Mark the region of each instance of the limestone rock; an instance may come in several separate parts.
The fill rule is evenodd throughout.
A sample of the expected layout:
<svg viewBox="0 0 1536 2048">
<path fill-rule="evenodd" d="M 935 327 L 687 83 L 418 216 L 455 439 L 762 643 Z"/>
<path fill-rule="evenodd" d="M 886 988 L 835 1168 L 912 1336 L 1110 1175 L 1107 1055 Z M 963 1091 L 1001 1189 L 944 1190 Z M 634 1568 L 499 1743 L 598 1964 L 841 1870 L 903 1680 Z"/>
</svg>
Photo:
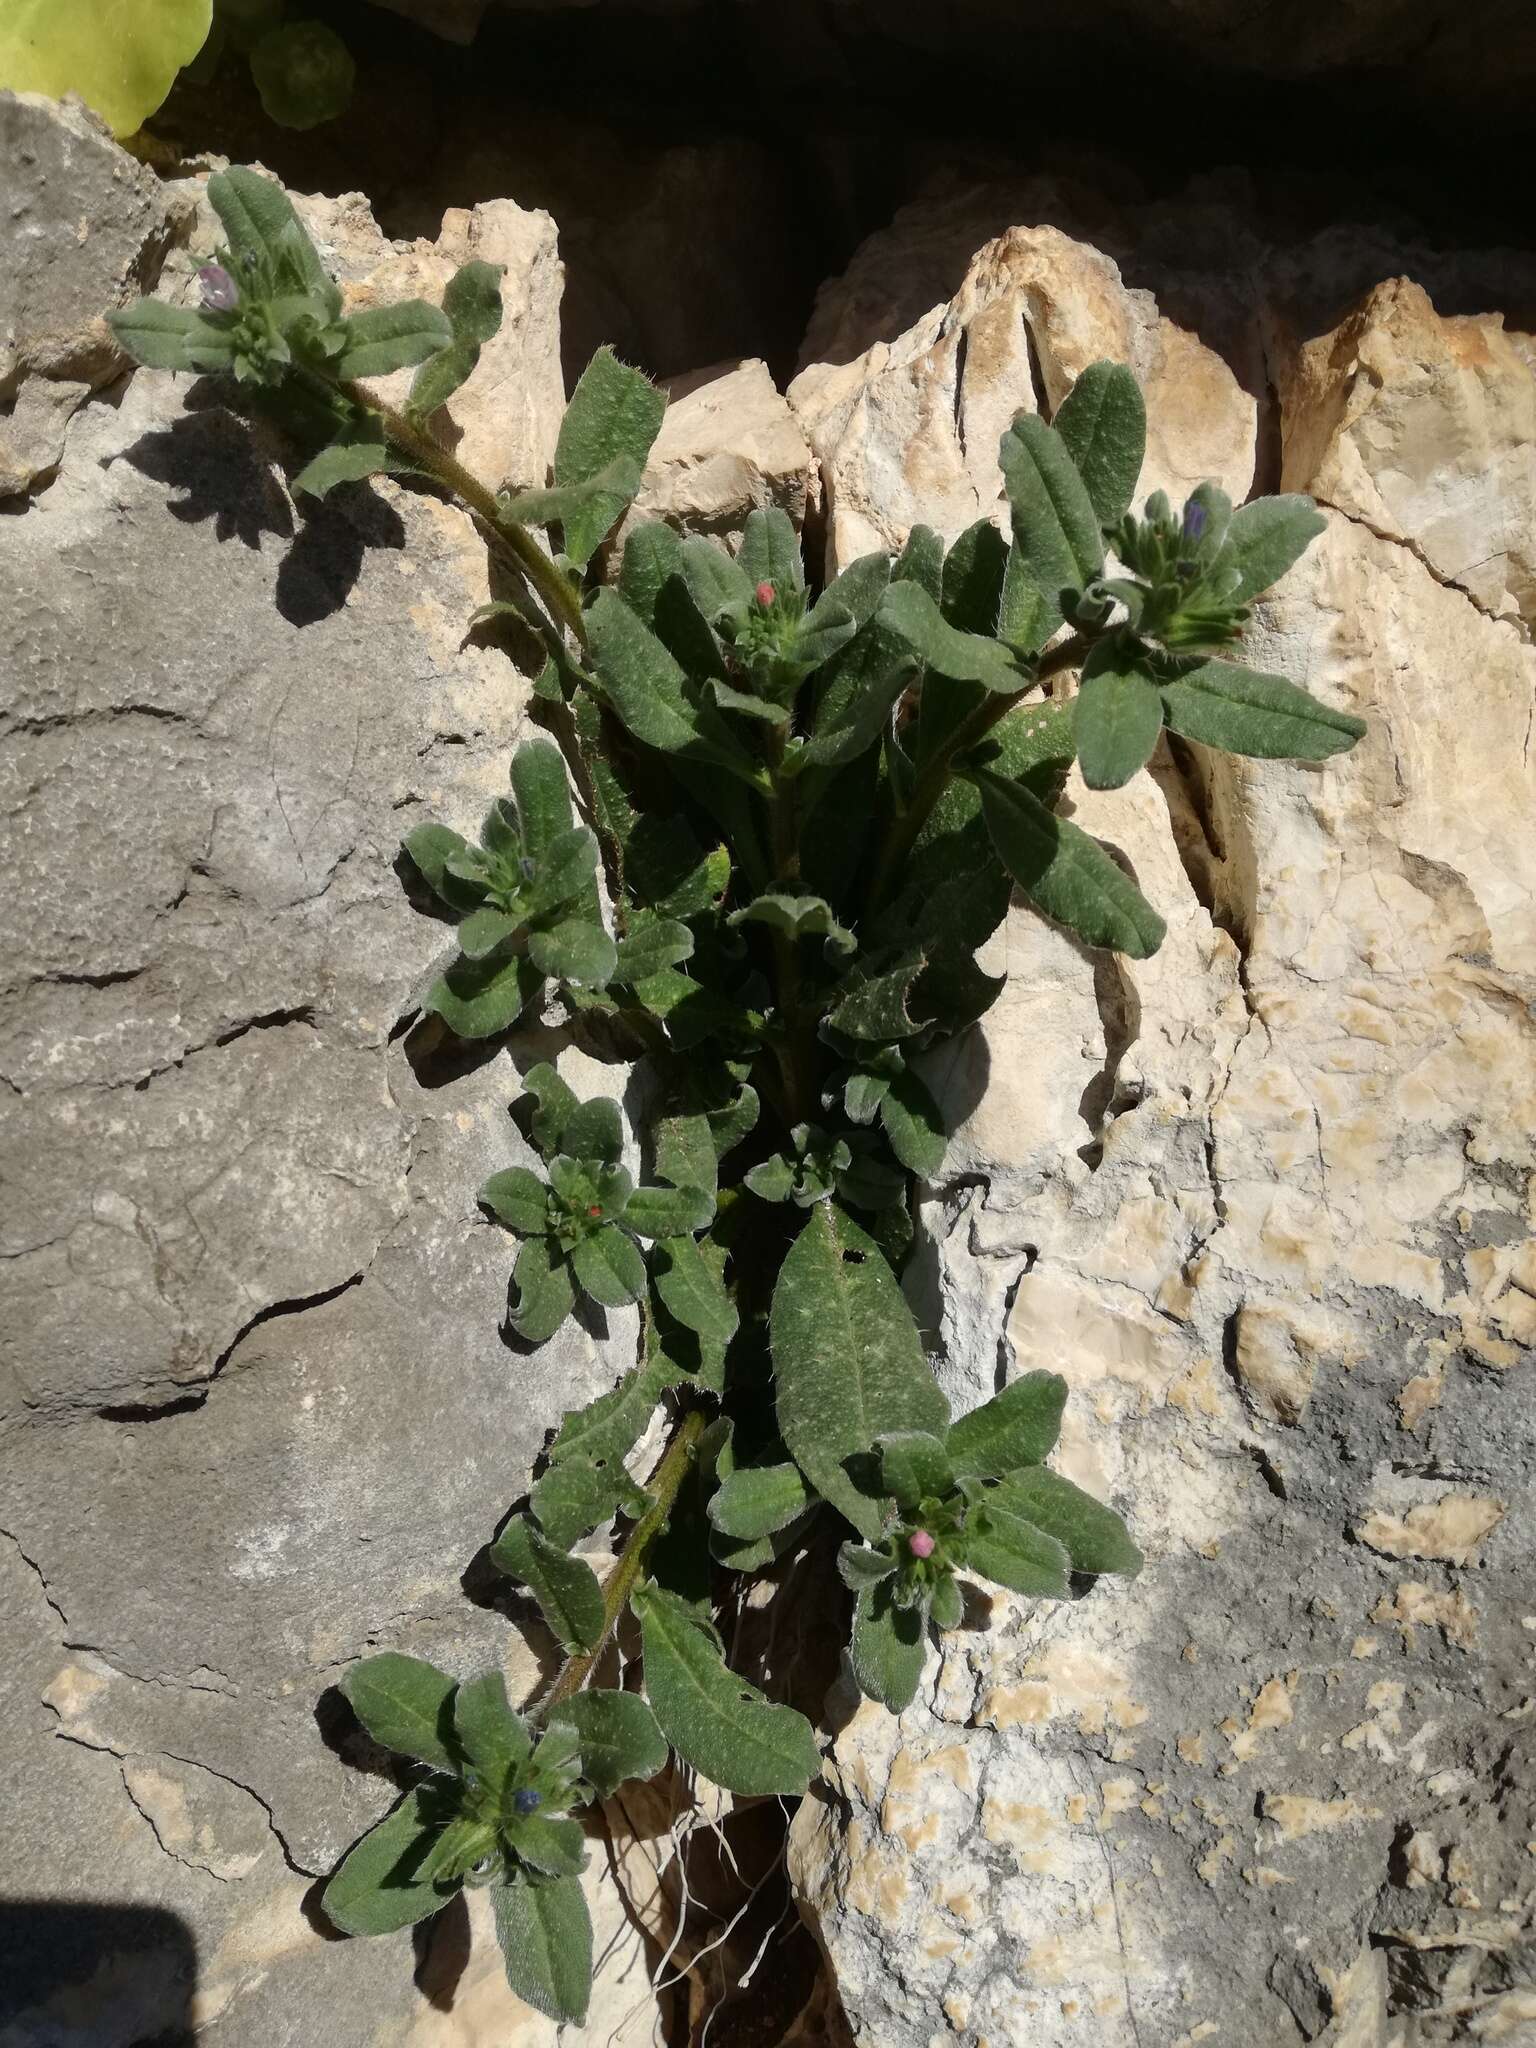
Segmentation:
<svg viewBox="0 0 1536 2048">
<path fill-rule="evenodd" d="M 663 517 L 684 532 L 711 534 L 734 546 L 750 510 L 778 504 L 800 526 L 816 489 L 813 459 L 789 405 L 778 390 L 765 363 L 755 359 L 668 381 L 669 402 L 632 517 Z"/>
<path fill-rule="evenodd" d="M 145 373 L 73 413 L 55 476 L 0 527 L 4 588 L 0 778 L 10 913 L 0 1004 L 5 1273 L 0 1425 L 8 1645 L 4 1747 L 11 1805 L 11 1891 L 41 1903 L 4 1920 L 4 2039 L 37 2044 L 67 2022 L 99 2048 L 185 2032 L 238 2045 L 276 2038 L 299 2012 L 337 2044 L 553 2039 L 495 1985 L 482 1941 L 460 2015 L 416 2006 L 411 1942 L 335 1944 L 302 1916 L 310 1884 L 395 1794 L 331 1688 L 357 1654 L 397 1645 L 470 1672 L 501 1656 L 505 1620 L 466 1599 L 459 1578 L 517 1495 L 561 1410 L 607 1386 L 633 1353 L 634 1316 L 578 1327 L 527 1357 L 501 1339 L 513 1246 L 474 1204 L 483 1177 L 527 1152 L 507 1113 L 524 1067 L 550 1050 L 540 1027 L 459 1066 L 415 1055 L 400 1033 L 451 933 L 410 903 L 394 866 L 402 833 L 428 816 L 473 828 L 527 728 L 527 687 L 497 650 L 465 643 L 465 619 L 487 593 L 485 550 L 462 514 L 387 480 L 296 506 L 274 441 L 225 408 L 214 386 Z M 452 410 L 465 441 L 518 475 L 544 459 L 558 422 L 558 273 L 551 223 L 503 204 L 451 222 L 438 248 L 389 246 L 353 200 L 308 206 L 355 298 L 408 279 L 435 286 L 471 248 L 508 262 L 509 340 Z M 46 150 L 46 211 L 65 220 L 120 189 L 134 237 L 159 232 L 139 168 L 65 115 Z M 100 306 L 127 271 L 108 240 L 67 241 L 45 279 L 60 307 Z M 191 243 L 166 267 L 164 289 L 185 291 L 203 231 L 183 208 Z M 580 1093 L 614 1088 L 612 1070 L 566 1058 Z M 505 429 L 483 416 L 513 383 L 528 401 Z"/>
<path fill-rule="evenodd" d="M 1533 1505 L 1530 1179 L 1536 1126 L 1530 724 L 1536 657 L 1517 618 L 1516 501 L 1533 435 L 1496 319 L 1440 322 L 1413 294 L 1384 290 L 1296 361 L 1287 309 L 1336 281 L 1332 248 L 1236 268 L 1233 359 L 1274 359 L 1289 488 L 1331 477 L 1329 530 L 1254 621 L 1250 656 L 1371 721 L 1360 748 L 1323 766 L 1229 762 L 1175 746 L 1123 792 L 1068 791 L 1077 821 L 1116 848 L 1170 923 L 1151 962 L 1094 957 L 1020 909 L 993 944 L 1008 987 L 977 1033 L 937 1058 L 930 1076 L 958 1127 L 924 1212 L 913 1297 L 957 1411 L 1035 1366 L 1064 1372 L 1072 1387 L 1058 1469 L 1125 1510 L 1149 1560 L 1134 1588 L 1106 1580 L 1061 1605 L 992 1596 L 992 1626 L 948 1636 L 900 1723 L 865 1704 L 838 1728 L 824 1797 L 799 1811 L 790 1860 L 861 2043 L 923 2048 L 935 2037 L 1046 2048 L 1164 2048 L 1210 2039 L 1434 2044 L 1522 2023 L 1508 1988 L 1529 1973 L 1536 1774 L 1513 1732 L 1528 1714 Z M 927 518 L 949 532 L 991 506 L 994 403 L 1049 408 L 1092 354 L 1128 356 L 1158 418 L 1159 306 L 1123 289 L 1106 257 L 1047 228 L 1005 232 L 955 264 L 928 214 L 915 213 L 916 277 L 901 266 L 901 225 L 824 298 L 794 400 L 824 461 L 834 562 Z M 1189 387 L 1220 393 L 1228 488 L 1254 473 L 1254 409 L 1213 358 Z M 1481 530 L 1497 557 L 1476 589 L 1454 544 Z M 1176 426 L 1152 462 L 1197 470 Z"/>
<path fill-rule="evenodd" d="M 904 222 L 867 245 L 842 286 L 825 294 L 789 396 L 821 465 L 827 517 L 828 573 L 876 547 L 899 547 L 912 526 L 922 521 L 950 540 L 978 518 L 1005 511 L 997 459 L 999 439 L 1017 412 L 1058 405 L 1083 367 L 1100 355 L 1131 364 L 1146 388 L 1152 435 L 1143 488 L 1182 493 L 1208 475 L 1241 500 L 1253 480 L 1255 407 L 1227 366 L 1159 312 L 1147 292 L 1127 289 L 1113 260 L 1050 226 L 1011 228 L 979 250 L 949 299 L 918 309 L 916 283 L 942 278 L 953 229 L 946 217 L 935 238 L 934 261 L 926 264 L 924 225 Z M 853 336 L 870 328 L 881 337 L 855 353 Z M 1044 389 L 1037 393 L 1032 359 L 1037 360 Z"/>
</svg>

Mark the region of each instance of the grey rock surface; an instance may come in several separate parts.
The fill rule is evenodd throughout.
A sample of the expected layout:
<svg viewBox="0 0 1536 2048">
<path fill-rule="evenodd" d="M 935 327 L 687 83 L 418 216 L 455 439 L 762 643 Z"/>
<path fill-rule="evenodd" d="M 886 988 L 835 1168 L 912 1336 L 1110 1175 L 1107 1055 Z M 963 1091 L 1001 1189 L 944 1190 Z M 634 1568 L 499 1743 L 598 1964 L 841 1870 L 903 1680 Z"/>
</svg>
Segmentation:
<svg viewBox="0 0 1536 2048">
<path fill-rule="evenodd" d="M 413 1059 L 400 1032 L 451 931 L 412 905 L 395 866 L 401 835 L 427 816 L 471 828 L 504 781 L 529 694 L 502 651 L 465 641 L 465 619 L 486 594 L 484 550 L 466 520 L 437 500 L 382 484 L 298 508 L 285 488 L 278 444 L 234 414 L 211 385 L 138 373 L 74 412 L 57 472 L 0 525 L 0 800 L 8 881 L 0 1019 L 0 1175 L 5 1285 L 0 1389 L 9 1891 L 52 1904 L 53 1916 L 0 1913 L 0 2042 L 136 2043 L 189 2024 L 216 2042 L 404 2040 L 412 2023 L 412 1944 L 334 1944 L 300 1910 L 311 1883 L 394 1796 L 382 1758 L 357 1740 L 332 1684 L 356 1655 L 395 1645 L 470 1671 L 501 1658 L 506 1619 L 467 1598 L 460 1578 L 517 1495 L 560 1412 L 611 1383 L 634 1348 L 633 1316 L 568 1332 L 533 1357 L 502 1340 L 512 1245 L 474 1204 L 479 1182 L 526 1151 L 508 1113 L 522 1067 L 552 1050 L 540 1029 L 457 1065 Z M 56 252 L 46 276 L 54 335 L 89 329 L 111 279 L 160 273 L 167 211 L 138 167 L 65 116 L 37 151 L 51 217 L 95 219 L 103 161 L 127 211 Z M 549 219 L 503 207 L 451 223 L 441 264 L 494 237 L 507 272 L 508 331 L 537 414 L 502 451 L 509 475 L 540 462 L 558 421 L 558 269 Z M 384 244 L 363 210 L 324 203 L 310 214 L 353 293 L 386 288 L 434 254 Z M 509 2040 L 551 2037 L 501 1985 L 476 2010 Z M 193 243 L 164 265 L 164 289 L 178 291 L 198 256 L 195 190 L 170 199 Z M 582 1092 L 614 1085 L 605 1069 L 573 1062 Z M 457 422 L 468 439 L 486 430 L 467 393 Z"/>
</svg>

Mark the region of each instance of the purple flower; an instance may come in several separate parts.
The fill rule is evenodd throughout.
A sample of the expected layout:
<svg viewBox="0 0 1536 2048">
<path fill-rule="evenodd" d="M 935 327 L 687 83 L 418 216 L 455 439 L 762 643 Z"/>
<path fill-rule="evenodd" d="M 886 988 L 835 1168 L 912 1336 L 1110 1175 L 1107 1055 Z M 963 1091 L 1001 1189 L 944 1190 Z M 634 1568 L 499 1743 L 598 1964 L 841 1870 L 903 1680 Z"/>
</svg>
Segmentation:
<svg viewBox="0 0 1536 2048">
<path fill-rule="evenodd" d="M 1207 513 L 1205 507 L 1193 500 L 1186 502 L 1183 520 L 1183 534 L 1187 540 L 1197 543 L 1204 534 L 1207 524 Z"/>
<path fill-rule="evenodd" d="M 513 1801 L 514 1809 L 519 1816 L 526 1817 L 534 1813 L 542 1804 L 542 1796 L 539 1791 L 532 1787 L 522 1787 L 514 1793 Z"/>
<path fill-rule="evenodd" d="M 935 1538 L 928 1530 L 917 1529 L 908 1536 L 908 1549 L 914 1557 L 921 1559 L 931 1556 L 936 1548 Z"/>
<path fill-rule="evenodd" d="M 221 264 L 210 262 L 199 269 L 197 274 L 204 310 L 225 313 L 235 311 L 239 304 L 240 294 L 236 281 Z"/>
</svg>

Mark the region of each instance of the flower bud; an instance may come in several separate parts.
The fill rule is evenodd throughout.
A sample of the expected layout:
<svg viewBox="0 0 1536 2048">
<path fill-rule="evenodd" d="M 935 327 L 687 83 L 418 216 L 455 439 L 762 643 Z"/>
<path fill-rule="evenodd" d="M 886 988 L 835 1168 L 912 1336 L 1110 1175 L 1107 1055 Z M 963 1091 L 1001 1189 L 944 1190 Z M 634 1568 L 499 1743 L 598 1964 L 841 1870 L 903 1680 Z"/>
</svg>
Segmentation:
<svg viewBox="0 0 1536 2048">
<path fill-rule="evenodd" d="M 1205 508 L 1196 501 L 1192 500 L 1186 503 L 1183 520 L 1183 533 L 1185 538 L 1192 542 L 1198 542 L 1204 534 L 1207 523 L 1207 514 Z"/>
<path fill-rule="evenodd" d="M 530 1817 L 542 1804 L 542 1794 L 534 1787 L 521 1787 L 513 1794 L 513 1804 L 515 1812 L 522 1817 Z"/>
<path fill-rule="evenodd" d="M 197 273 L 203 308 L 213 312 L 232 312 L 238 307 L 240 295 L 236 281 L 222 265 L 211 262 L 202 266 Z"/>
<path fill-rule="evenodd" d="M 916 1529 L 908 1536 L 908 1549 L 915 1558 L 926 1559 L 932 1555 L 936 1547 L 936 1540 L 932 1534 L 924 1529 Z"/>
<path fill-rule="evenodd" d="M 765 609 L 773 605 L 776 598 L 776 590 L 773 583 L 765 580 L 759 583 L 756 587 L 755 594 L 758 604 Z"/>
</svg>

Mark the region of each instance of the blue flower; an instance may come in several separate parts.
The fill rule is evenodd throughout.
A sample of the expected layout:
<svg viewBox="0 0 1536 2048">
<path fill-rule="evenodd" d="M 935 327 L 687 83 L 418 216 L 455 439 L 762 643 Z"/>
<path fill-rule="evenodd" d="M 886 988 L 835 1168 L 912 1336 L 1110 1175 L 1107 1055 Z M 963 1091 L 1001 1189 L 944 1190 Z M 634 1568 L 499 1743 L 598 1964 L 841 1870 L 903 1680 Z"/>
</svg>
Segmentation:
<svg viewBox="0 0 1536 2048">
<path fill-rule="evenodd" d="M 1205 508 L 1193 499 L 1186 503 L 1183 520 L 1183 533 L 1185 538 L 1192 542 L 1198 542 L 1204 534 L 1207 523 L 1207 513 Z"/>
<path fill-rule="evenodd" d="M 234 311 L 238 307 L 240 298 L 239 288 L 233 276 L 221 265 L 214 261 L 202 266 L 197 273 L 203 308 L 208 311 L 225 313 Z"/>
</svg>

